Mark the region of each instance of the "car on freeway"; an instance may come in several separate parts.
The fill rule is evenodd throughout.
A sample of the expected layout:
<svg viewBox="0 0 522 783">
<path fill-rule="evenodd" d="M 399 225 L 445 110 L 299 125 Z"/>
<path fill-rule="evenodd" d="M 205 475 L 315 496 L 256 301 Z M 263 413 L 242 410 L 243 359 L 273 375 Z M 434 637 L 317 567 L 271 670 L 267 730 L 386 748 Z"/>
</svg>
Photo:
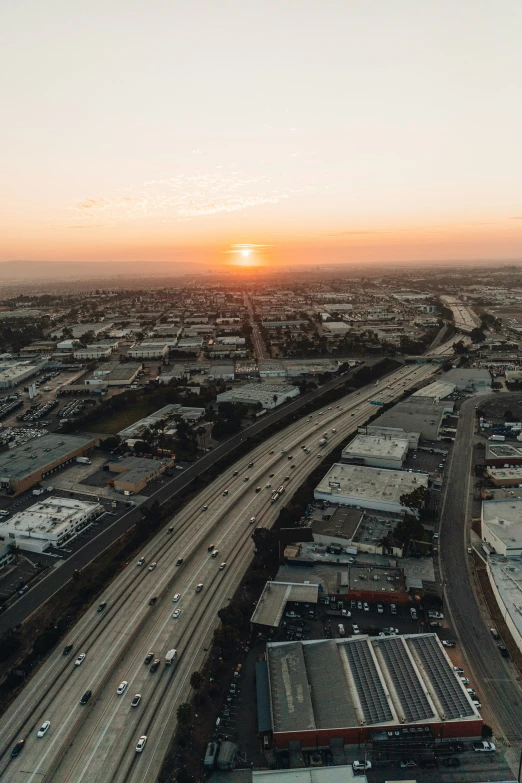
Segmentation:
<svg viewBox="0 0 522 783">
<path fill-rule="evenodd" d="M 250 524 L 254 524 L 256 520 L 256 517 L 254 516 L 250 518 Z"/>
<path fill-rule="evenodd" d="M 181 612 L 181 609 L 176 609 L 173 614 L 172 616 L 175 620 L 176 619 L 180 616 Z"/>
<path fill-rule="evenodd" d="M 226 562 L 222 562 L 219 567 L 219 571 L 220 569 L 221 571 L 225 569 L 226 567 Z"/>
<path fill-rule="evenodd" d="M 157 564 L 154 560 L 149 566 L 148 570 L 151 571 L 153 571 L 157 566 Z"/>
<path fill-rule="evenodd" d="M 372 768 L 372 762 L 365 760 L 356 760 L 352 762 L 353 773 L 361 772 L 365 772 L 364 771 Z"/>
<path fill-rule="evenodd" d="M 86 655 L 86 654 L 83 653 L 79 655 L 75 661 L 75 666 L 78 666 L 82 664 L 85 659 Z"/>
<path fill-rule="evenodd" d="M 271 488 L 272 484 L 271 486 L 271 483 L 268 483 L 264 486 L 267 488 Z"/>
<path fill-rule="evenodd" d="M 504 644 L 500 644 L 499 643 L 498 648 L 504 658 L 509 658 L 509 653 L 507 649 Z"/>
<path fill-rule="evenodd" d="M 476 752 L 496 752 L 496 745 L 493 743 L 485 740 L 473 742 L 473 750 Z"/>
<path fill-rule="evenodd" d="M 150 667 L 150 672 L 155 673 L 158 668 L 160 664 L 160 660 L 161 659 L 157 658 L 155 659 L 154 659 Z"/>
<path fill-rule="evenodd" d="M 148 603 L 152 606 L 153 604 L 154 606 L 157 601 L 157 597 L 151 597 Z"/>
<path fill-rule="evenodd" d="M 275 474 L 274 473 L 270 473 L 269 475 L 269 479 L 270 478 L 274 477 Z"/>
<path fill-rule="evenodd" d="M 180 566 L 183 562 L 183 558 L 178 558 L 176 562 L 176 566 Z"/>
<path fill-rule="evenodd" d="M 145 562 L 145 557 L 141 557 L 137 562 L 137 566 L 142 566 Z"/>
<path fill-rule="evenodd" d="M 259 486 L 255 488 L 255 492 L 257 493 L 261 491 L 261 486 Z"/>
<path fill-rule="evenodd" d="M 147 665 L 154 659 L 154 654 L 153 652 L 149 652 L 146 656 L 144 660 L 144 664 Z"/>
<path fill-rule="evenodd" d="M 239 474 L 239 471 L 235 470 L 237 471 L 234 471 L 232 475 L 235 477 L 236 476 Z"/>
<path fill-rule="evenodd" d="M 178 602 L 180 599 L 182 594 L 176 593 L 173 598 L 173 602 Z"/>
<path fill-rule="evenodd" d="M 169 534 L 173 532 L 174 528 L 174 526 L 170 526 L 167 530 L 167 534 L 168 532 Z"/>
<path fill-rule="evenodd" d="M 444 758 L 442 762 L 443 766 L 451 768 L 455 768 L 460 766 L 460 760 L 456 757 L 446 757 L 448 758 Z"/>
<path fill-rule="evenodd" d="M 140 702 L 142 697 L 141 694 L 136 694 L 133 698 L 131 702 L 131 707 L 136 707 L 138 706 Z"/>
<path fill-rule="evenodd" d="M 115 690 L 119 697 L 121 694 L 125 692 L 125 688 L 126 689 L 128 684 L 127 680 L 123 680 L 118 686 L 119 687 Z"/>
<path fill-rule="evenodd" d="M 213 552 L 216 548 L 214 544 L 212 544 L 208 546 L 207 549 L 208 552 Z"/>
<path fill-rule="evenodd" d="M 106 602 L 103 602 L 99 604 L 97 610 L 98 612 L 102 612 L 104 608 L 105 608 L 107 604 Z"/>
<path fill-rule="evenodd" d="M 227 496 L 229 494 L 229 490 L 227 489 L 228 490 L 224 490 L 222 494 L 224 495 L 222 496 Z"/>
<path fill-rule="evenodd" d="M 244 482 L 248 482 L 249 480 L 249 476 L 245 476 L 247 477 L 244 477 Z"/>
<path fill-rule="evenodd" d="M 148 736 L 144 735 L 139 738 L 139 739 L 135 749 L 137 753 L 141 753 L 143 750 L 147 741 L 147 737 Z"/>
<path fill-rule="evenodd" d="M 204 586 L 204 584 L 203 583 L 199 583 L 195 589 L 196 594 L 197 593 L 201 592 Z"/>
<path fill-rule="evenodd" d="M 296 466 L 294 463 L 292 466 L 291 464 L 291 469 L 295 469 L 296 467 Z"/>
<path fill-rule="evenodd" d="M 206 505 L 204 505 L 201 510 L 203 511 L 203 512 L 208 510 L 208 506 Z"/>
<path fill-rule="evenodd" d="M 272 450 L 268 453 L 271 455 L 275 454 L 274 453 L 274 450 Z"/>
<path fill-rule="evenodd" d="M 87 690 L 83 695 L 80 700 L 80 705 L 86 705 L 89 700 L 92 694 L 92 690 Z"/>
<path fill-rule="evenodd" d="M 14 758 L 18 756 L 21 752 L 23 749 L 25 744 L 25 740 L 21 739 L 13 746 L 11 753 L 11 757 Z"/>
<path fill-rule="evenodd" d="M 255 465 L 253 464 L 255 463 L 252 462 L 248 463 L 247 467 L 250 468 L 251 468 Z"/>
<path fill-rule="evenodd" d="M 64 656 L 68 655 L 73 648 L 73 645 L 71 644 L 65 646 L 62 653 Z"/>
<path fill-rule="evenodd" d="M 42 724 L 37 733 L 37 737 L 41 738 L 42 737 L 46 734 L 50 726 L 51 725 L 49 720 L 47 720 Z"/>
<path fill-rule="evenodd" d="M 449 648 L 455 648 L 456 646 L 456 642 L 452 640 L 443 640 L 442 643 L 444 647 Z"/>
</svg>

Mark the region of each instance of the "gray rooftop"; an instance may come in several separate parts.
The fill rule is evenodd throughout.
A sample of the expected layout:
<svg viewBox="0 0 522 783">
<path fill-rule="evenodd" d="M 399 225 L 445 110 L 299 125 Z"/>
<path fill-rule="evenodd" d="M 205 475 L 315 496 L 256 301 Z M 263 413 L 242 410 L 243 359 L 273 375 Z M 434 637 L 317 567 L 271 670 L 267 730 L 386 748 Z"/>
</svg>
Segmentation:
<svg viewBox="0 0 522 783">
<path fill-rule="evenodd" d="M 274 627 L 278 627 L 280 623 L 286 604 L 290 601 L 304 603 L 317 604 L 319 584 L 302 584 L 268 581 L 253 613 L 251 620 L 252 623 Z"/>
<path fill-rule="evenodd" d="M 0 454 L 0 480 L 4 481 L 20 479 L 25 476 L 44 469 L 49 464 L 65 458 L 72 452 L 89 447 L 94 444 L 94 439 L 82 436 L 49 434 L 32 440 L 28 443 L 22 444 L 6 452 Z"/>
</svg>

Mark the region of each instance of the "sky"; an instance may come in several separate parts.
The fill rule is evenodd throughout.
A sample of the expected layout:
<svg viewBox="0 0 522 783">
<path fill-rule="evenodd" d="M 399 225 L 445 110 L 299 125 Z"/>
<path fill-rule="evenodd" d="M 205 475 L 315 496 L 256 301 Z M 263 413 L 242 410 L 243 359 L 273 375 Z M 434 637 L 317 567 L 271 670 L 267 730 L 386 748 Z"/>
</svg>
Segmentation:
<svg viewBox="0 0 522 783">
<path fill-rule="evenodd" d="M 517 0 L 182 0 L 91 0 L 4 0 L 0 5 L 0 260 L 131 261 L 244 265 L 269 265 L 522 258 L 522 4 Z"/>
</svg>

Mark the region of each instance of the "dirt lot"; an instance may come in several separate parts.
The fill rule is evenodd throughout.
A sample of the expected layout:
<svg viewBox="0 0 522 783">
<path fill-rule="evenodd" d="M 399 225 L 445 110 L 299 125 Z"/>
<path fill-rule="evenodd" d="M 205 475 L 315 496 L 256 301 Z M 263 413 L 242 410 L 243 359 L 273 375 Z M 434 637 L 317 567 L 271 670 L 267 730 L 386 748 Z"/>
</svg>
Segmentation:
<svg viewBox="0 0 522 783">
<path fill-rule="evenodd" d="M 480 397 L 478 402 L 480 410 L 484 412 L 485 418 L 489 421 L 496 423 L 504 423 L 506 420 L 506 412 L 508 411 L 513 414 L 513 418 L 508 420 L 522 420 L 522 394 L 518 393 L 506 393 L 486 401 L 480 402 Z"/>
</svg>

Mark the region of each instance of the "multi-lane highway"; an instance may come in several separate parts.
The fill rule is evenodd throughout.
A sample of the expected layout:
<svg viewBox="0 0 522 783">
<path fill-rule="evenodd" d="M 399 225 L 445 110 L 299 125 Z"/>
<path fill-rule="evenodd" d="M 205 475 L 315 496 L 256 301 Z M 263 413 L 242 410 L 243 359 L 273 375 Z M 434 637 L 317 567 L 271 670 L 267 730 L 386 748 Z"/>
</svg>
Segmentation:
<svg viewBox="0 0 522 783">
<path fill-rule="evenodd" d="M 403 367 L 379 382 L 297 422 L 260 445 L 226 471 L 172 519 L 173 533 L 167 533 L 167 526 L 144 549 L 145 565 L 129 564 L 99 599 L 107 603 L 100 613 L 92 606 L 64 641 L 74 645 L 70 655 L 62 656 L 62 646 L 53 652 L 0 720 L 0 780 L 30 783 L 37 781 L 128 783 L 148 783 L 155 780 L 175 727 L 177 706 L 188 697 L 190 674 L 200 667 L 217 621 L 217 612 L 231 598 L 250 561 L 254 526 L 272 526 L 281 506 L 315 466 L 326 450 L 319 447 L 319 441 L 328 430 L 328 450 L 338 445 L 376 410 L 370 400 L 392 401 L 437 370 L 433 365 Z M 151 672 L 143 660 L 150 651 L 162 661 L 157 671 Z M 271 491 L 284 483 L 287 493 L 276 503 L 270 504 Z M 164 656 L 170 648 L 177 648 L 177 658 L 173 667 L 164 664 Z M 18 757 L 11 758 L 12 747 L 21 738 L 26 742 Z M 148 738 L 142 754 L 134 750 L 141 735 Z M 36 736 L 39 728 L 47 719 L 51 726 L 43 737 Z M 138 707 L 130 706 L 135 693 L 142 695 Z M 79 705 L 85 692 L 93 691 L 86 705 Z M 117 694 L 118 684 L 128 681 L 124 694 Z M 87 657 L 76 667 L 75 658 L 82 652 Z M 211 557 L 209 546 L 219 549 L 218 557 Z M 175 609 L 181 610 L 178 618 L 172 616 Z M 173 603 L 175 593 L 182 597 Z"/>
</svg>

